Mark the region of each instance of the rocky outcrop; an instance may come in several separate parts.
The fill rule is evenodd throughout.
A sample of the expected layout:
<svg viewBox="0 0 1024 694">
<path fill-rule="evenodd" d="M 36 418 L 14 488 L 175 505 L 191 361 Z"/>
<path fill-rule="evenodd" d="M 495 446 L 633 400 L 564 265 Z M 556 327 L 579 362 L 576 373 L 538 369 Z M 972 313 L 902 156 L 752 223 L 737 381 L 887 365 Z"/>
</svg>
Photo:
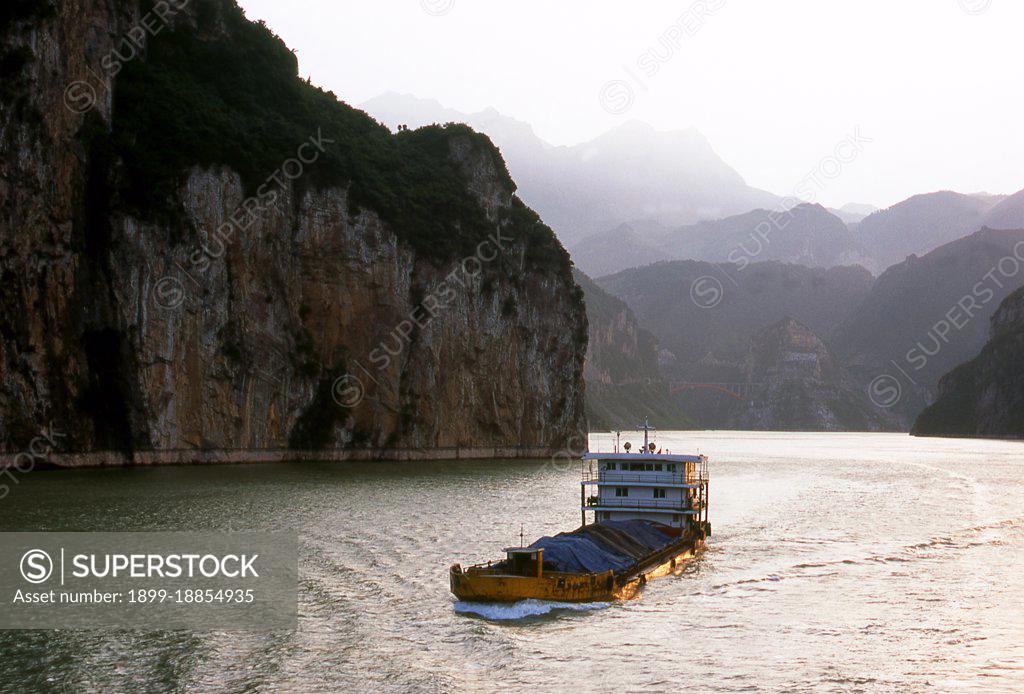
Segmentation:
<svg viewBox="0 0 1024 694">
<path fill-rule="evenodd" d="M 395 134 L 297 78 L 293 55 L 264 27 L 246 22 L 234 3 L 218 0 L 158 3 L 145 13 L 137 0 L 82 0 L 56 4 L 23 2 L 0 25 L 0 57 L 11 75 L 0 95 L 0 369 L 0 453 L 17 453 L 51 421 L 66 433 L 65 450 L 77 453 L 116 451 L 128 457 L 146 452 L 242 451 L 386 448 L 558 448 L 584 427 L 583 373 L 587 317 L 565 253 L 542 222 L 519 201 L 499 155 L 489 141 L 461 126 Z M 181 56 L 209 61 L 211 56 L 242 67 L 224 79 L 217 69 L 182 72 Z M 158 83 L 163 70 L 172 94 L 140 91 Z M 275 170 L 259 161 L 276 147 L 283 153 Z M 215 99 L 220 109 L 197 110 L 189 99 Z M 195 119 L 183 125 L 175 108 Z M 283 137 L 304 127 L 302 139 Z"/>
<path fill-rule="evenodd" d="M 640 327 L 634 314 L 625 303 L 601 289 L 587 276 L 576 270 L 573 275 L 583 291 L 588 314 L 588 353 L 584 372 L 587 388 L 587 414 L 590 429 L 604 431 L 617 428 L 633 426 L 647 417 L 655 427 L 672 429 L 693 428 L 694 422 L 679 406 L 661 375 L 658 364 L 659 352 L 656 339 L 651 333 Z"/>
<path fill-rule="evenodd" d="M 869 402 L 865 391 L 856 387 L 829 348 L 806 326 L 791 318 L 786 319 L 766 328 L 752 337 L 746 363 L 746 376 L 752 387 L 746 392 L 749 402 L 732 420 L 730 428 L 761 430 L 819 431 L 868 431 L 895 430 L 899 427 Z"/>
<path fill-rule="evenodd" d="M 1020 369 L 1024 359 L 1024 289 L 1020 289 L 1006 298 L 991 319 L 990 339 L 976 358 L 958 367 L 940 380 L 938 399 L 920 415 L 912 431 L 913 435 L 926 436 L 1024 438 L 1024 372 Z"/>
</svg>

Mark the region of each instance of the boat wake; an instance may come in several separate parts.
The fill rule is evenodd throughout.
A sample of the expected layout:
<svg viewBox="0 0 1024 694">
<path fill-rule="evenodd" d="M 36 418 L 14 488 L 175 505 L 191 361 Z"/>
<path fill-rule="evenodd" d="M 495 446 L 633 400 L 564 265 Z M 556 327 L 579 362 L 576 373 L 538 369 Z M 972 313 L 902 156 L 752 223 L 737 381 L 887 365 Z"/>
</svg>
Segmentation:
<svg viewBox="0 0 1024 694">
<path fill-rule="evenodd" d="M 588 611 L 607 608 L 614 603 L 607 602 L 575 603 L 548 601 L 532 599 L 527 599 L 512 603 L 483 603 L 463 601 L 454 602 L 455 613 L 473 615 L 491 621 L 513 621 L 534 618 L 557 612 Z"/>
</svg>

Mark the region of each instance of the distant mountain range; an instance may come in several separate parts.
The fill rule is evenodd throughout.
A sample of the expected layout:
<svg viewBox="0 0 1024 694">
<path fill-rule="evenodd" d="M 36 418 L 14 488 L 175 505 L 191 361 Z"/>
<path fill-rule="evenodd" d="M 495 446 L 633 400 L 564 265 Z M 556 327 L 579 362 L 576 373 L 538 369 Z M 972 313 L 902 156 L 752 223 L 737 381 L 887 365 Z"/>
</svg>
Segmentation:
<svg viewBox="0 0 1024 694">
<path fill-rule="evenodd" d="M 676 259 L 670 250 L 658 244 L 671 233 L 669 229 L 659 224 L 650 222 L 644 223 L 625 223 L 601 233 L 588 237 L 569 249 L 574 264 L 588 274 L 594 277 L 609 275 L 630 268 L 637 268 L 665 260 Z"/>
<path fill-rule="evenodd" d="M 1024 229 L 1024 189 L 1015 194 L 1005 197 L 988 211 L 985 222 L 986 226 L 996 229 Z"/>
<path fill-rule="evenodd" d="M 671 365 L 662 371 L 678 380 L 734 380 L 742 377 L 742 363 L 746 356 L 750 338 L 755 332 L 790 316 L 809 326 L 815 333 L 828 337 L 869 293 L 874 280 L 868 271 L 860 267 L 812 268 L 772 261 L 752 264 L 741 270 L 737 265 L 690 261 L 673 261 L 625 271 L 598 279 L 598 284 L 623 300 L 633 309 L 641 323 L 656 336 L 663 350 L 662 361 Z"/>
<path fill-rule="evenodd" d="M 849 203 L 838 209 L 829 208 L 830 211 L 848 224 L 855 224 L 871 214 L 872 214 L 880 209 L 874 205 L 858 203 Z"/>
<path fill-rule="evenodd" d="M 1014 246 L 1024 241 L 1024 231 L 983 229 L 969 236 L 945 245 L 921 257 L 912 257 L 890 268 L 877 279 L 867 297 L 836 331 L 834 338 L 837 350 L 852 363 L 864 366 L 885 365 L 895 360 L 922 382 L 932 384 L 952 368 L 974 356 L 985 342 L 989 319 L 1004 298 L 1024 283 L 1024 264 L 1014 258 Z M 1009 258 L 1003 265 L 1005 274 L 1000 271 L 1000 261 Z"/>
<path fill-rule="evenodd" d="M 684 408 L 702 427 L 717 428 L 761 426 L 774 419 L 764 410 L 754 420 L 746 419 L 747 408 L 773 400 L 768 391 L 769 374 L 750 362 L 750 354 L 760 345 L 761 331 L 792 317 L 817 335 L 828 336 L 869 293 L 874 278 L 861 267 L 813 268 L 771 261 L 752 264 L 741 270 L 738 265 L 676 260 L 628 270 L 600 279 L 599 284 L 628 303 L 643 324 L 659 339 L 661 373 L 677 393 Z M 856 417 L 840 418 L 852 428 L 884 428 L 885 414 L 869 420 Z M 852 396 L 857 405 L 844 411 L 863 411 L 871 406 L 863 388 Z M 849 391 L 849 382 L 845 378 L 823 387 Z M 820 392 L 818 386 L 802 382 L 798 390 Z M 800 418 L 778 415 L 792 424 Z M 833 427 L 823 419 L 817 429 Z"/>
<path fill-rule="evenodd" d="M 889 208 L 860 217 L 870 206 L 854 205 L 835 211 L 817 205 L 803 204 L 788 210 L 756 210 L 722 219 L 705 221 L 672 229 L 650 222 L 631 222 L 585 238 L 569 248 L 575 264 L 595 277 L 662 260 L 689 259 L 743 264 L 763 260 L 775 260 L 817 267 L 860 264 L 877 274 L 913 255 L 924 255 L 942 245 L 974 233 L 984 226 L 996 229 L 1024 228 L 1024 190 L 1011 196 L 979 195 L 940 192 L 915 196 Z"/>
<path fill-rule="evenodd" d="M 1010 196 L 941 191 L 914 196 L 883 210 L 855 202 L 834 210 L 810 204 L 783 210 L 780 197 L 747 185 L 742 176 L 716 154 L 707 139 L 693 128 L 664 132 L 638 121 L 629 121 L 590 141 L 572 146 L 553 146 L 539 137 L 530 125 L 489 108 L 473 114 L 447 108 L 435 100 L 389 92 L 365 102 L 361 107 L 390 128 L 460 121 L 488 135 L 500 149 L 522 197 L 554 229 L 577 265 L 592 278 L 663 260 L 687 259 L 742 263 L 773 260 L 819 267 L 860 264 L 877 274 L 913 255 L 922 255 L 982 228 L 1009 229 L 1024 227 L 1024 191 Z"/>
<path fill-rule="evenodd" d="M 753 263 L 745 268 L 735 264 L 694 261 L 661 262 L 599 278 L 597 283 L 632 306 L 641 324 L 655 334 L 662 348 L 661 371 L 672 386 L 691 387 L 695 384 L 746 384 L 755 390 L 738 394 L 742 398 L 722 398 L 713 392 L 684 391 L 683 406 L 704 426 L 768 426 L 774 415 L 764 410 L 753 419 L 738 403 L 747 397 L 751 408 L 757 403 L 756 392 L 770 382 L 771 371 L 750 360 L 751 351 L 762 347 L 768 327 L 793 318 L 824 344 L 842 369 L 842 378 L 823 378 L 824 390 L 806 380 L 798 389 L 813 402 L 812 393 L 856 393 L 854 400 L 844 399 L 847 419 L 855 428 L 909 426 L 934 397 L 939 377 L 976 355 L 986 341 L 988 321 L 1003 298 L 1024 284 L 1024 231 L 986 229 L 894 266 L 875 280 L 866 269 L 855 267 L 813 268 L 776 262 Z M 895 399 L 869 398 L 869 388 L 881 378 L 897 388 Z M 875 414 L 864 419 L 865 406 Z"/>
<path fill-rule="evenodd" d="M 1005 297 L 1024 283 L 1024 270 L 999 274 L 1015 263 L 1015 248 L 1024 238 L 1024 190 L 1009 196 L 941 191 L 914 196 L 885 209 L 857 203 L 834 209 L 811 203 L 783 209 L 779 197 L 748 186 L 695 129 L 662 132 L 637 121 L 629 121 L 591 141 L 566 148 L 543 142 L 529 125 L 489 109 L 470 115 L 446 108 L 437 102 L 388 92 L 362 106 L 390 128 L 461 121 L 487 134 L 501 149 L 521 195 L 557 233 L 581 271 L 576 278 L 587 300 L 590 331 L 586 378 L 590 394 L 588 416 L 601 427 L 652 401 L 675 422 L 690 422 L 674 405 L 680 405 L 703 426 L 770 428 L 883 429 L 908 426 L 933 398 L 942 375 L 974 357 L 985 344 L 988 320 Z M 899 381 L 899 398 L 881 403 L 870 391 L 879 376 Z M 943 398 L 966 398 L 966 367 L 943 381 Z"/>
<path fill-rule="evenodd" d="M 986 341 L 989 320 L 1002 300 L 1024 283 L 1024 264 L 1014 254 L 1024 254 L 1024 230 L 993 230 L 987 228 L 945 245 L 921 257 L 914 256 L 882 273 L 860 306 L 846 319 L 833 336 L 833 345 L 844 361 L 866 383 L 883 376 L 897 381 L 902 397 L 891 407 L 913 418 L 925 406 L 941 376 L 976 355 Z"/>
<path fill-rule="evenodd" d="M 871 214 L 856 225 L 857 235 L 873 259 L 872 269 L 879 271 L 904 260 L 911 255 L 923 255 L 945 244 L 968 235 L 989 224 L 995 228 L 1019 228 L 1024 225 L 1019 223 L 1006 226 L 1004 222 L 1024 213 L 1024 200 L 1012 200 L 1003 196 L 969 195 L 946 191 L 914 196 L 888 208 Z M 1005 208 L 997 212 L 997 206 L 1010 200 Z M 999 221 L 992 221 L 993 214 Z"/>
<path fill-rule="evenodd" d="M 360 105 L 365 111 L 393 129 L 403 124 L 411 127 L 452 121 L 466 123 L 489 136 L 501 151 L 523 200 L 540 214 L 567 246 L 598 231 L 613 228 L 624 222 L 639 219 L 652 220 L 670 227 L 729 216 L 758 208 L 773 208 L 779 201 L 776 195 L 748 186 L 740 175 L 717 155 L 706 138 L 694 129 L 661 132 L 639 121 L 629 121 L 588 142 L 572 146 L 553 146 L 539 138 L 528 124 L 503 115 L 491 108 L 472 115 L 446 108 L 436 101 L 390 92 L 374 98 Z"/>
<path fill-rule="evenodd" d="M 574 262 L 587 273 L 598 276 L 657 261 L 690 259 L 711 262 L 728 262 L 746 265 L 755 262 L 775 260 L 815 267 L 827 267 L 856 264 L 871 265 L 871 256 L 842 220 L 819 204 L 802 204 L 787 210 L 755 210 L 726 218 L 670 229 L 654 224 L 628 224 L 588 238 L 569 248 Z"/>
<path fill-rule="evenodd" d="M 926 436 L 975 436 L 1024 438 L 1024 371 L 1020 368 L 1024 360 L 1024 287 L 1007 297 L 992 317 L 989 340 L 977 357 L 957 368 L 942 378 L 938 400 L 921 414 L 914 427 L 912 434 Z"/>
</svg>

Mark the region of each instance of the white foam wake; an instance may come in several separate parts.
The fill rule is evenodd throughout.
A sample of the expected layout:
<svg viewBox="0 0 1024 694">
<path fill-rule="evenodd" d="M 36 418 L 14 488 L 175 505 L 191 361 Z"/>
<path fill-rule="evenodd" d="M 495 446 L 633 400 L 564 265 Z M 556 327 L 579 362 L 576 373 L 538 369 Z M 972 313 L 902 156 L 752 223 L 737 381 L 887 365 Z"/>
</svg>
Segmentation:
<svg viewBox="0 0 1024 694">
<path fill-rule="evenodd" d="M 605 608 L 613 604 L 608 602 L 572 603 L 527 599 L 513 603 L 483 603 L 460 601 L 454 603 L 454 611 L 461 614 L 472 614 L 493 621 L 505 621 L 520 620 L 544 615 L 556 611 L 586 611 Z"/>
</svg>

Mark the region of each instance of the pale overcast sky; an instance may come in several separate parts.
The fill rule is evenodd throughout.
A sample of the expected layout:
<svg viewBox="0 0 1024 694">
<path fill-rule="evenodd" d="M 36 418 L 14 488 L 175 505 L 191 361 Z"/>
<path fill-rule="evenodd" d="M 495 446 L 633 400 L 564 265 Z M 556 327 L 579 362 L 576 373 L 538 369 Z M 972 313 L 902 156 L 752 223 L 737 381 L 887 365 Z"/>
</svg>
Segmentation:
<svg viewBox="0 0 1024 694">
<path fill-rule="evenodd" d="M 264 19 L 298 54 L 301 73 L 355 105 L 389 89 L 435 99 L 462 112 L 491 107 L 532 124 L 541 137 L 554 144 L 572 144 L 589 139 L 632 117 L 664 129 L 695 127 L 708 137 L 717 152 L 753 185 L 785 196 L 854 129 L 871 140 L 818 197 L 828 205 L 863 202 L 886 206 L 915 193 L 944 189 L 1009 193 L 1024 188 L 1024 40 L 1024 3 L 1020 0 L 744 0 L 658 1 L 520 0 L 240 0 L 250 19 Z"/>
</svg>

